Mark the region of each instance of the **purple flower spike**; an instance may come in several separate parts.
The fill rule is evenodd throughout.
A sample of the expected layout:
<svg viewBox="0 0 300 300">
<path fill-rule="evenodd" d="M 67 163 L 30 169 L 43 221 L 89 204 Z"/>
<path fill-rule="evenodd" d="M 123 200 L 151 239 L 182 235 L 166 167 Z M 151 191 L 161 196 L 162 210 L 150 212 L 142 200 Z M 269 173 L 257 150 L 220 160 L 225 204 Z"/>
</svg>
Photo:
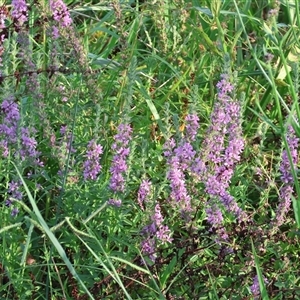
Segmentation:
<svg viewBox="0 0 300 300">
<path fill-rule="evenodd" d="M 160 205 L 157 202 L 154 209 L 154 213 L 151 218 L 152 222 L 144 227 L 141 232 L 142 235 L 146 236 L 146 239 L 142 241 L 141 246 L 142 253 L 146 255 L 149 255 L 149 257 L 154 263 L 156 258 L 157 257 L 153 254 L 156 248 L 157 241 L 159 241 L 164 244 L 165 243 L 171 243 L 172 241 L 171 232 L 168 226 L 167 225 L 163 225 L 164 219 L 161 213 Z"/>
<path fill-rule="evenodd" d="M 250 290 L 252 294 L 254 297 L 254 299 L 259 299 L 260 294 L 260 290 L 258 276 L 256 275 L 253 279 L 253 283 L 250 288 Z M 263 282 L 268 283 L 268 281 L 265 277 Z"/>
<path fill-rule="evenodd" d="M 125 124 L 120 124 L 118 128 L 118 132 L 114 138 L 115 142 L 113 143 L 112 148 L 115 154 L 113 157 L 112 164 L 110 170 L 112 175 L 110 180 L 110 184 L 109 186 L 112 191 L 117 192 L 124 192 L 125 188 L 125 180 L 123 176 L 127 170 L 127 165 L 126 160 L 130 152 L 130 148 L 128 147 L 131 137 L 132 130 L 130 126 Z"/>
<path fill-rule="evenodd" d="M 148 180 L 143 179 L 141 183 L 139 188 L 138 195 L 138 200 L 139 206 L 140 206 L 143 211 L 144 209 L 144 202 L 147 201 L 147 198 L 150 193 L 151 187 L 151 182 Z"/>
<path fill-rule="evenodd" d="M 186 131 L 185 135 L 188 140 L 190 141 L 194 141 L 196 138 L 197 132 L 199 128 L 199 119 L 197 115 L 195 114 L 188 114 L 185 119 L 186 123 Z"/>
<path fill-rule="evenodd" d="M 287 143 L 290 151 L 293 164 L 292 167 L 297 166 L 298 151 L 299 143 L 299 138 L 296 137 L 295 132 L 292 126 L 288 126 L 287 137 Z M 292 175 L 290 162 L 288 156 L 287 150 L 283 150 L 281 164 L 279 169 L 281 173 L 282 174 L 281 179 L 284 183 L 289 184 L 293 183 L 293 179 Z"/>
<path fill-rule="evenodd" d="M 145 255 L 149 255 L 150 260 L 153 262 L 155 262 L 156 258 L 157 257 L 155 253 L 156 245 L 156 241 L 152 238 L 149 237 L 141 242 L 141 252 Z"/>
<path fill-rule="evenodd" d="M 88 149 L 86 155 L 86 160 L 83 165 L 84 169 L 83 173 L 84 177 L 85 180 L 89 179 L 94 180 L 96 180 L 98 175 L 101 170 L 101 166 L 99 162 L 100 158 L 100 157 L 103 152 L 102 146 L 97 144 L 94 140 L 91 140 L 88 145 Z"/>
<path fill-rule="evenodd" d="M 55 20 L 63 27 L 68 27 L 72 24 L 72 20 L 70 16 L 70 14 L 65 3 L 61 0 L 50 0 L 50 8 L 52 12 L 54 20 Z"/>
<path fill-rule="evenodd" d="M 117 208 L 121 207 L 122 201 L 119 199 L 109 199 L 108 202 L 109 205 L 116 207 L 119 207 Z"/>
<path fill-rule="evenodd" d="M 244 139 L 242 135 L 242 131 L 241 102 L 233 97 L 234 91 L 234 86 L 230 81 L 229 75 L 223 74 L 217 85 L 218 93 L 215 105 L 211 115 L 211 124 L 207 132 L 207 136 L 204 140 L 202 149 L 203 154 L 201 158 L 197 158 L 197 162 L 193 164 L 192 169 L 199 177 L 204 179 L 206 191 L 214 201 L 208 201 L 207 213 L 208 221 L 214 228 L 216 224 L 221 225 L 222 220 L 218 205 L 221 204 L 227 212 L 232 213 L 241 221 L 246 218 L 246 214 L 238 206 L 235 200 L 227 190 L 234 172 L 235 165 L 240 161 L 241 155 L 244 148 Z M 214 207 L 209 207 L 211 202 Z"/>
<path fill-rule="evenodd" d="M 41 164 L 38 158 L 40 154 L 37 150 L 37 142 L 33 136 L 36 132 L 35 128 L 21 127 L 20 124 L 20 116 L 18 104 L 14 102 L 14 97 L 10 97 L 4 100 L 1 105 L 1 108 L 3 112 L 3 121 L 0 125 L 0 147 L 2 150 L 2 156 L 7 158 L 9 151 L 13 152 L 15 157 L 19 158 L 23 161 L 27 159 L 30 159 L 34 161 L 34 164 L 40 166 Z"/>
<path fill-rule="evenodd" d="M 271 227 L 276 229 L 284 223 L 285 217 L 290 209 L 291 199 L 293 192 L 293 187 L 294 181 L 291 169 L 296 167 L 298 163 L 298 156 L 299 138 L 297 138 L 294 130 L 292 126 L 288 126 L 287 135 L 287 143 L 290 151 L 292 162 L 291 166 L 288 156 L 287 150 L 283 150 L 282 155 L 281 163 L 279 169 L 281 173 L 281 179 L 283 183 L 282 187 L 280 188 L 279 195 L 279 204 L 274 219 L 271 223 Z"/>
<path fill-rule="evenodd" d="M 12 209 L 11 216 L 14 217 L 18 214 L 19 210 L 19 209 L 15 207 Z"/>
<path fill-rule="evenodd" d="M 182 217 L 187 221 L 190 219 L 192 210 L 191 203 L 191 199 L 186 186 L 186 175 L 191 171 L 194 173 L 198 171 L 198 166 L 195 165 L 195 158 L 196 152 L 190 142 L 195 141 L 199 125 L 198 123 L 199 119 L 196 114 L 189 114 L 186 118 L 186 128 L 184 136 L 177 146 L 174 139 L 167 140 L 164 145 L 164 155 L 167 159 L 168 169 L 167 177 L 170 183 L 171 191 L 170 197 L 174 204 L 179 207 Z"/>
<path fill-rule="evenodd" d="M 5 203 L 7 207 L 11 207 L 12 206 L 15 199 L 18 200 L 22 200 L 22 193 L 20 190 L 21 186 L 21 182 L 17 181 L 11 181 L 9 184 L 8 192 L 10 196 L 9 197 L 6 201 Z M 12 211 L 11 214 L 13 217 L 17 215 L 19 211 L 16 207 L 12 207 Z"/>
<path fill-rule="evenodd" d="M 11 14 L 14 19 L 16 20 L 18 25 L 21 26 L 27 21 L 27 5 L 25 0 L 12 0 L 12 10 Z"/>
</svg>

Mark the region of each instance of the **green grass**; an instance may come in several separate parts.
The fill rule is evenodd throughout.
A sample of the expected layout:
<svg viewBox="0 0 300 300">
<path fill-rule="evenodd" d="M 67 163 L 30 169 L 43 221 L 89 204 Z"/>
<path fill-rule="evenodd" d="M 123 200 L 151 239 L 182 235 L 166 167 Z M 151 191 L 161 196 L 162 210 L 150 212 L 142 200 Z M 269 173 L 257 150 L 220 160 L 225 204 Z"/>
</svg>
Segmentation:
<svg viewBox="0 0 300 300">
<path fill-rule="evenodd" d="M 2 107 L 0 117 L 0 220 L 0 299 L 221 299 L 300 299 L 299 278 L 300 190 L 298 164 L 291 172 L 294 181 L 290 207 L 281 226 L 272 226 L 280 200 L 280 193 L 285 185 L 280 178 L 281 156 L 284 150 L 291 164 L 293 156 L 286 133 L 290 124 L 300 138 L 299 116 L 299 62 L 300 12 L 296 1 L 289 0 L 161 1 L 66 1 L 73 20 L 72 27 L 61 31 L 59 39 L 52 39 L 50 32 L 56 22 L 50 14 L 48 2 L 28 0 L 28 21 L 20 29 L 9 15 L 12 10 L 11 1 L 6 1 L 1 8 L 8 7 L 4 35 L 0 83 L 1 103 L 11 97 L 20 112 L 14 143 L 4 134 L 6 111 Z M 235 90 L 232 97 L 242 103 L 242 125 L 245 148 L 227 190 L 246 213 L 248 219 L 239 224 L 234 215 L 222 208 L 227 239 L 223 240 L 212 230 L 206 213 L 209 197 L 203 181 L 195 179 L 190 172 L 184 173 L 185 184 L 192 203 L 191 220 L 183 219 L 178 205 L 170 201 L 171 188 L 168 176 L 168 163 L 164 155 L 164 143 L 172 138 L 180 143 L 186 128 L 185 116 L 195 112 L 201 121 L 193 149 L 202 156 L 213 109 L 218 101 L 216 85 L 226 71 L 230 74 Z M 129 124 L 133 131 L 124 179 L 125 191 L 114 192 L 110 187 L 114 137 L 120 123 Z M 151 223 L 156 203 L 160 205 L 163 222 L 171 230 L 172 243 L 157 242 L 155 264 L 142 250 L 143 228 Z M 102 146 L 101 169 L 95 180 L 84 180 L 83 165 L 87 156 L 87 145 L 92 139 Z M 27 156 L 22 160 L 22 128 L 27 128 L 36 141 L 40 166 Z M 138 192 L 142 179 L 149 179 L 153 185 L 143 210 L 138 203 Z M 6 201 L 15 195 L 10 182 L 17 182 L 23 199 L 15 197 L 9 208 Z M 258 279 L 259 295 L 254 297 L 250 289 L 256 275 Z M 109 206 L 108 199 L 121 199 L 121 207 Z M 270 18 L 268 12 L 277 7 L 280 11 Z M 11 215 L 13 207 L 20 209 L 16 216 Z M 5 141 L 9 141 L 7 155 L 3 146 Z"/>
</svg>

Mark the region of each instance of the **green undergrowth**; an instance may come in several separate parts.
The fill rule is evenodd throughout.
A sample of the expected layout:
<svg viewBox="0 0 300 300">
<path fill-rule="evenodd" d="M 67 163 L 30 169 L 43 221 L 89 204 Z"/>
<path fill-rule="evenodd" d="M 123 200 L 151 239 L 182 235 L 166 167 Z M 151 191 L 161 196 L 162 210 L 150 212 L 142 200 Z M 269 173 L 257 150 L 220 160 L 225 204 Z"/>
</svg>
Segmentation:
<svg viewBox="0 0 300 300">
<path fill-rule="evenodd" d="M 290 170 L 293 190 L 290 206 L 280 227 L 273 226 L 281 201 L 281 191 L 285 184 L 281 177 L 282 152 L 291 164 L 294 156 L 287 133 L 290 125 L 300 138 L 299 115 L 299 46 L 300 15 L 297 1 L 288 0 L 136 1 L 66 1 L 73 23 L 65 29 L 53 16 L 48 1 L 27 0 L 27 21 L 22 25 L 12 16 L 13 4 L 7 1 L 1 6 L 2 15 L 6 16 L 2 30 L 0 86 L 1 103 L 10 98 L 10 109 L 1 108 L 0 123 L 0 204 L 0 299 L 9 299 L 225 299 L 300 299 L 299 264 L 300 193 L 298 164 Z M 195 180 L 190 172 L 185 174 L 185 183 L 193 205 L 189 216 L 183 217 L 182 210 L 171 201 L 171 188 L 164 145 L 172 138 L 181 143 L 187 128 L 186 115 L 197 114 L 200 126 L 193 147 L 199 155 L 204 152 L 208 130 L 213 124 L 212 114 L 219 101 L 217 85 L 223 73 L 228 73 L 235 90 L 232 96 L 241 106 L 242 133 L 245 145 L 227 190 L 248 217 L 240 223 L 235 215 L 222 208 L 227 236 L 223 241 L 208 219 L 206 208 L 210 198 L 204 182 Z M 115 192 L 110 188 L 115 137 L 120 124 L 127 124 L 132 131 L 124 174 L 124 190 Z M 169 228 L 172 240 L 165 243 L 157 240 L 155 253 L 143 253 L 141 244 L 145 238 L 143 229 L 152 222 L 156 205 L 160 206 L 163 224 Z M 87 159 L 88 144 L 92 140 L 103 147 L 99 161 L 101 168 L 94 179 L 84 177 L 84 164 Z M 146 207 L 140 207 L 138 200 L 139 186 L 144 179 L 151 181 L 151 189 Z M 37 155 L 22 154 L 24 129 L 30 131 L 31 147 L 36 147 Z M 16 127 L 5 122 L 8 112 L 14 112 L 17 106 L 20 115 Z M 16 130 L 14 141 L 9 138 L 2 124 Z M 120 208 L 110 204 L 109 199 L 121 200 Z M 52 36 L 55 25 L 59 30 L 59 38 Z M 257 295 L 252 293 L 257 279 Z M 7 141 L 8 153 L 4 152 Z"/>
</svg>

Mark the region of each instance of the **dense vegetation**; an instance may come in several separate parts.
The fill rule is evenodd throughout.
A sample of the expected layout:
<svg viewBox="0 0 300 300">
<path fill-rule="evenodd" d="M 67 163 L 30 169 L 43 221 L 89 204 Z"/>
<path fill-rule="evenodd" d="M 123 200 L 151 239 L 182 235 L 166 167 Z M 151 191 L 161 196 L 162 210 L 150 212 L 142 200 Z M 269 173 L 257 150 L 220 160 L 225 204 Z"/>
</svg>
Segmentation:
<svg viewBox="0 0 300 300">
<path fill-rule="evenodd" d="M 300 12 L 297 0 L 227 0 L 111 1 L 13 0 L 2 3 L 0 10 L 0 94 L 0 195 L 1 199 L 0 220 L 0 299 L 287 299 L 300 299 L 299 257 L 300 197 L 298 152 L 300 131 L 299 122 L 299 102 Z"/>
</svg>

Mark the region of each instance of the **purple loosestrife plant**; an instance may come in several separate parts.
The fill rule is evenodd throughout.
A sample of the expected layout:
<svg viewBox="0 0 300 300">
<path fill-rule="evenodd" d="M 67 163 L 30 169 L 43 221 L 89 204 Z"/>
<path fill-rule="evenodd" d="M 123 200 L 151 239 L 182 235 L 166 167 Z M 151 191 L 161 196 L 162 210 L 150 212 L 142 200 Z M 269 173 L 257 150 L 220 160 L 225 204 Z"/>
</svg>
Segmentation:
<svg viewBox="0 0 300 300">
<path fill-rule="evenodd" d="M 14 102 L 14 98 L 13 97 L 9 97 L 3 101 L 1 105 L 1 109 L 3 113 L 4 118 L 3 119 L 2 124 L 0 124 L 0 131 L 1 139 L 2 153 L 4 157 L 7 157 L 9 149 L 8 150 L 8 145 L 17 143 L 18 137 L 17 139 L 18 131 L 18 126 L 20 119 L 19 109 L 18 104 Z"/>
<path fill-rule="evenodd" d="M 287 150 L 283 150 L 281 164 L 279 169 L 281 173 L 281 179 L 283 183 L 288 184 L 293 184 L 294 182 L 291 169 L 297 166 L 298 158 L 299 137 L 298 139 L 292 126 L 290 125 L 289 124 L 287 131 L 287 142 L 290 152 L 292 160 L 293 165 L 291 166 L 288 156 L 288 154 Z"/>
<path fill-rule="evenodd" d="M 88 144 L 88 148 L 86 154 L 86 159 L 83 165 L 84 170 L 83 173 L 84 179 L 87 180 L 87 179 L 96 180 L 98 175 L 101 170 L 101 166 L 99 162 L 100 158 L 100 157 L 103 152 L 102 146 L 96 143 L 95 140 L 91 140 Z"/>
<path fill-rule="evenodd" d="M 34 136 L 36 132 L 34 128 L 30 128 L 21 126 L 21 119 L 18 105 L 12 96 L 4 99 L 1 105 L 2 114 L 2 118 L 0 126 L 0 146 L 2 157 L 6 158 L 15 159 L 21 163 L 25 163 L 26 166 L 32 165 L 36 166 L 43 167 L 43 163 L 39 159 L 40 154 L 37 150 L 37 142 L 33 136 Z M 15 199 L 20 200 L 22 199 L 22 195 L 20 191 L 21 183 L 12 180 L 9 184 L 8 192 L 10 196 L 6 201 L 6 205 L 10 207 Z M 18 209 L 13 206 L 12 215 L 14 216 L 18 213 Z"/>
<path fill-rule="evenodd" d="M 12 0 L 12 8 L 11 15 L 17 23 L 15 23 L 19 26 L 22 26 L 28 19 L 28 12 L 27 5 L 25 0 Z"/>
<path fill-rule="evenodd" d="M 8 12 L 5 10 L 0 10 L 0 28 L 2 33 L 2 29 L 5 29 L 6 27 L 5 21 L 8 17 Z M 4 46 L 3 46 L 5 39 L 6 39 L 4 34 L 0 34 L 0 66 L 3 66 L 2 61 L 2 55 L 4 51 Z M 2 73 L 0 70 L 0 75 L 2 75 Z"/>
<path fill-rule="evenodd" d="M 130 152 L 129 144 L 131 137 L 132 130 L 130 126 L 126 124 L 120 124 L 117 129 L 118 133 L 114 137 L 115 142 L 112 145 L 112 150 L 114 153 L 110 170 L 111 174 L 110 184 L 109 185 L 110 189 L 114 192 L 124 192 L 125 188 L 125 181 L 124 176 L 127 170 L 127 165 L 126 160 Z"/>
<path fill-rule="evenodd" d="M 141 251 L 144 255 L 148 255 L 151 261 L 154 263 L 157 257 L 156 253 L 156 242 L 154 238 L 148 237 L 142 241 L 141 244 Z"/>
<path fill-rule="evenodd" d="M 281 163 L 279 168 L 281 175 L 281 179 L 283 184 L 279 191 L 279 205 L 276 212 L 274 220 L 271 223 L 271 227 L 277 228 L 283 224 L 286 216 L 290 208 L 291 201 L 291 197 L 293 192 L 293 187 L 294 181 L 291 169 L 297 167 L 298 160 L 298 156 L 299 138 L 297 138 L 293 127 L 289 124 L 287 131 L 287 143 L 290 151 L 292 162 L 292 166 L 290 163 L 287 150 L 285 148 L 282 153 Z"/>
<path fill-rule="evenodd" d="M 196 137 L 199 127 L 199 117 L 195 114 L 188 114 L 185 119 L 186 123 L 185 132 L 185 137 L 187 140 L 191 142 L 195 141 Z"/>
<path fill-rule="evenodd" d="M 198 164 L 193 166 L 194 171 L 198 170 L 200 178 L 205 178 L 205 183 L 206 191 L 209 195 L 211 199 L 207 203 L 206 211 L 208 220 L 211 224 L 213 228 L 219 227 L 223 217 L 221 211 L 217 208 L 221 203 L 227 211 L 233 213 L 239 220 L 243 220 L 246 216 L 244 212 L 239 208 L 234 198 L 227 192 L 234 169 L 235 165 L 239 162 L 244 146 L 244 140 L 242 136 L 241 122 L 241 102 L 233 98 L 234 87 L 231 83 L 227 74 L 223 74 L 217 85 L 218 92 L 216 102 L 211 117 L 211 124 L 208 130 L 202 146 L 203 152 L 202 157 L 198 159 Z M 205 176 L 202 172 L 206 172 Z M 222 236 L 225 236 L 223 231 Z"/>
<path fill-rule="evenodd" d="M 164 219 L 161 213 L 160 205 L 157 202 L 154 208 L 154 213 L 151 217 L 152 222 L 143 228 L 141 233 L 145 238 L 141 243 L 141 250 L 144 255 L 148 255 L 152 262 L 155 262 L 156 258 L 155 252 L 157 247 L 157 241 L 163 244 L 172 242 L 171 232 L 167 225 L 163 225 Z"/>
<path fill-rule="evenodd" d="M 70 16 L 70 14 L 67 7 L 63 1 L 61 0 L 50 0 L 49 5 L 50 3 L 50 8 L 52 12 L 54 20 L 58 22 L 62 27 L 68 27 L 72 24 L 72 20 Z"/>
<path fill-rule="evenodd" d="M 9 187 L 8 190 L 9 196 L 5 203 L 7 207 L 12 207 L 11 215 L 14 216 L 16 216 L 17 215 L 19 211 L 17 207 L 15 207 L 12 205 L 15 200 L 22 200 L 22 193 L 20 190 L 22 184 L 18 181 L 12 181 L 9 183 Z"/>
<path fill-rule="evenodd" d="M 107 204 L 115 207 L 119 207 L 117 208 L 121 207 L 122 201 L 120 199 L 116 199 L 112 198 L 113 199 L 109 199 L 107 203 L 109 203 Z"/>
<path fill-rule="evenodd" d="M 193 163 L 196 152 L 193 148 L 191 142 L 195 141 L 199 125 L 198 123 L 199 119 L 196 114 L 190 114 L 186 116 L 186 127 L 185 132 L 178 146 L 176 148 L 176 143 L 174 139 L 171 139 L 165 143 L 164 148 L 164 155 L 167 159 L 168 169 L 167 179 L 168 178 L 170 182 L 171 192 L 170 197 L 172 202 L 180 206 L 181 213 L 184 219 L 190 219 L 190 212 L 192 211 L 191 202 L 191 198 L 188 193 L 185 180 L 186 180 L 185 175 L 190 169 Z"/>
<path fill-rule="evenodd" d="M 169 167 L 169 171 L 167 177 L 168 178 L 170 182 L 171 192 L 170 196 L 171 200 L 180 206 L 181 213 L 186 213 L 190 211 L 191 211 L 191 199 L 188 193 L 185 182 L 185 177 L 184 173 L 180 167 L 179 161 L 178 157 L 175 156 L 170 159 L 168 163 Z"/>
<path fill-rule="evenodd" d="M 34 128 L 21 127 L 20 120 L 20 116 L 18 104 L 14 102 L 14 97 L 9 97 L 2 102 L 1 107 L 4 117 L 2 123 L 0 126 L 0 145 L 2 152 L 2 156 L 7 157 L 10 150 L 15 158 L 20 158 L 22 161 L 29 160 L 36 165 L 42 166 L 42 164 L 38 158 L 40 154 L 37 150 L 37 142 L 33 136 L 36 132 Z"/>
<path fill-rule="evenodd" d="M 256 300 L 260 298 L 260 291 L 259 280 L 257 275 L 255 275 L 255 277 L 253 279 L 253 283 L 250 287 L 250 292 L 251 290 L 252 295 L 254 298 Z M 265 278 L 263 278 L 266 285 L 268 282 L 269 281 Z"/>
<path fill-rule="evenodd" d="M 146 203 L 148 199 L 147 199 L 150 193 L 151 189 L 151 183 L 149 180 L 145 179 L 143 179 L 141 183 L 138 191 L 138 195 L 137 197 L 138 203 L 142 210 L 146 209 L 145 208 L 145 201 Z"/>
</svg>

